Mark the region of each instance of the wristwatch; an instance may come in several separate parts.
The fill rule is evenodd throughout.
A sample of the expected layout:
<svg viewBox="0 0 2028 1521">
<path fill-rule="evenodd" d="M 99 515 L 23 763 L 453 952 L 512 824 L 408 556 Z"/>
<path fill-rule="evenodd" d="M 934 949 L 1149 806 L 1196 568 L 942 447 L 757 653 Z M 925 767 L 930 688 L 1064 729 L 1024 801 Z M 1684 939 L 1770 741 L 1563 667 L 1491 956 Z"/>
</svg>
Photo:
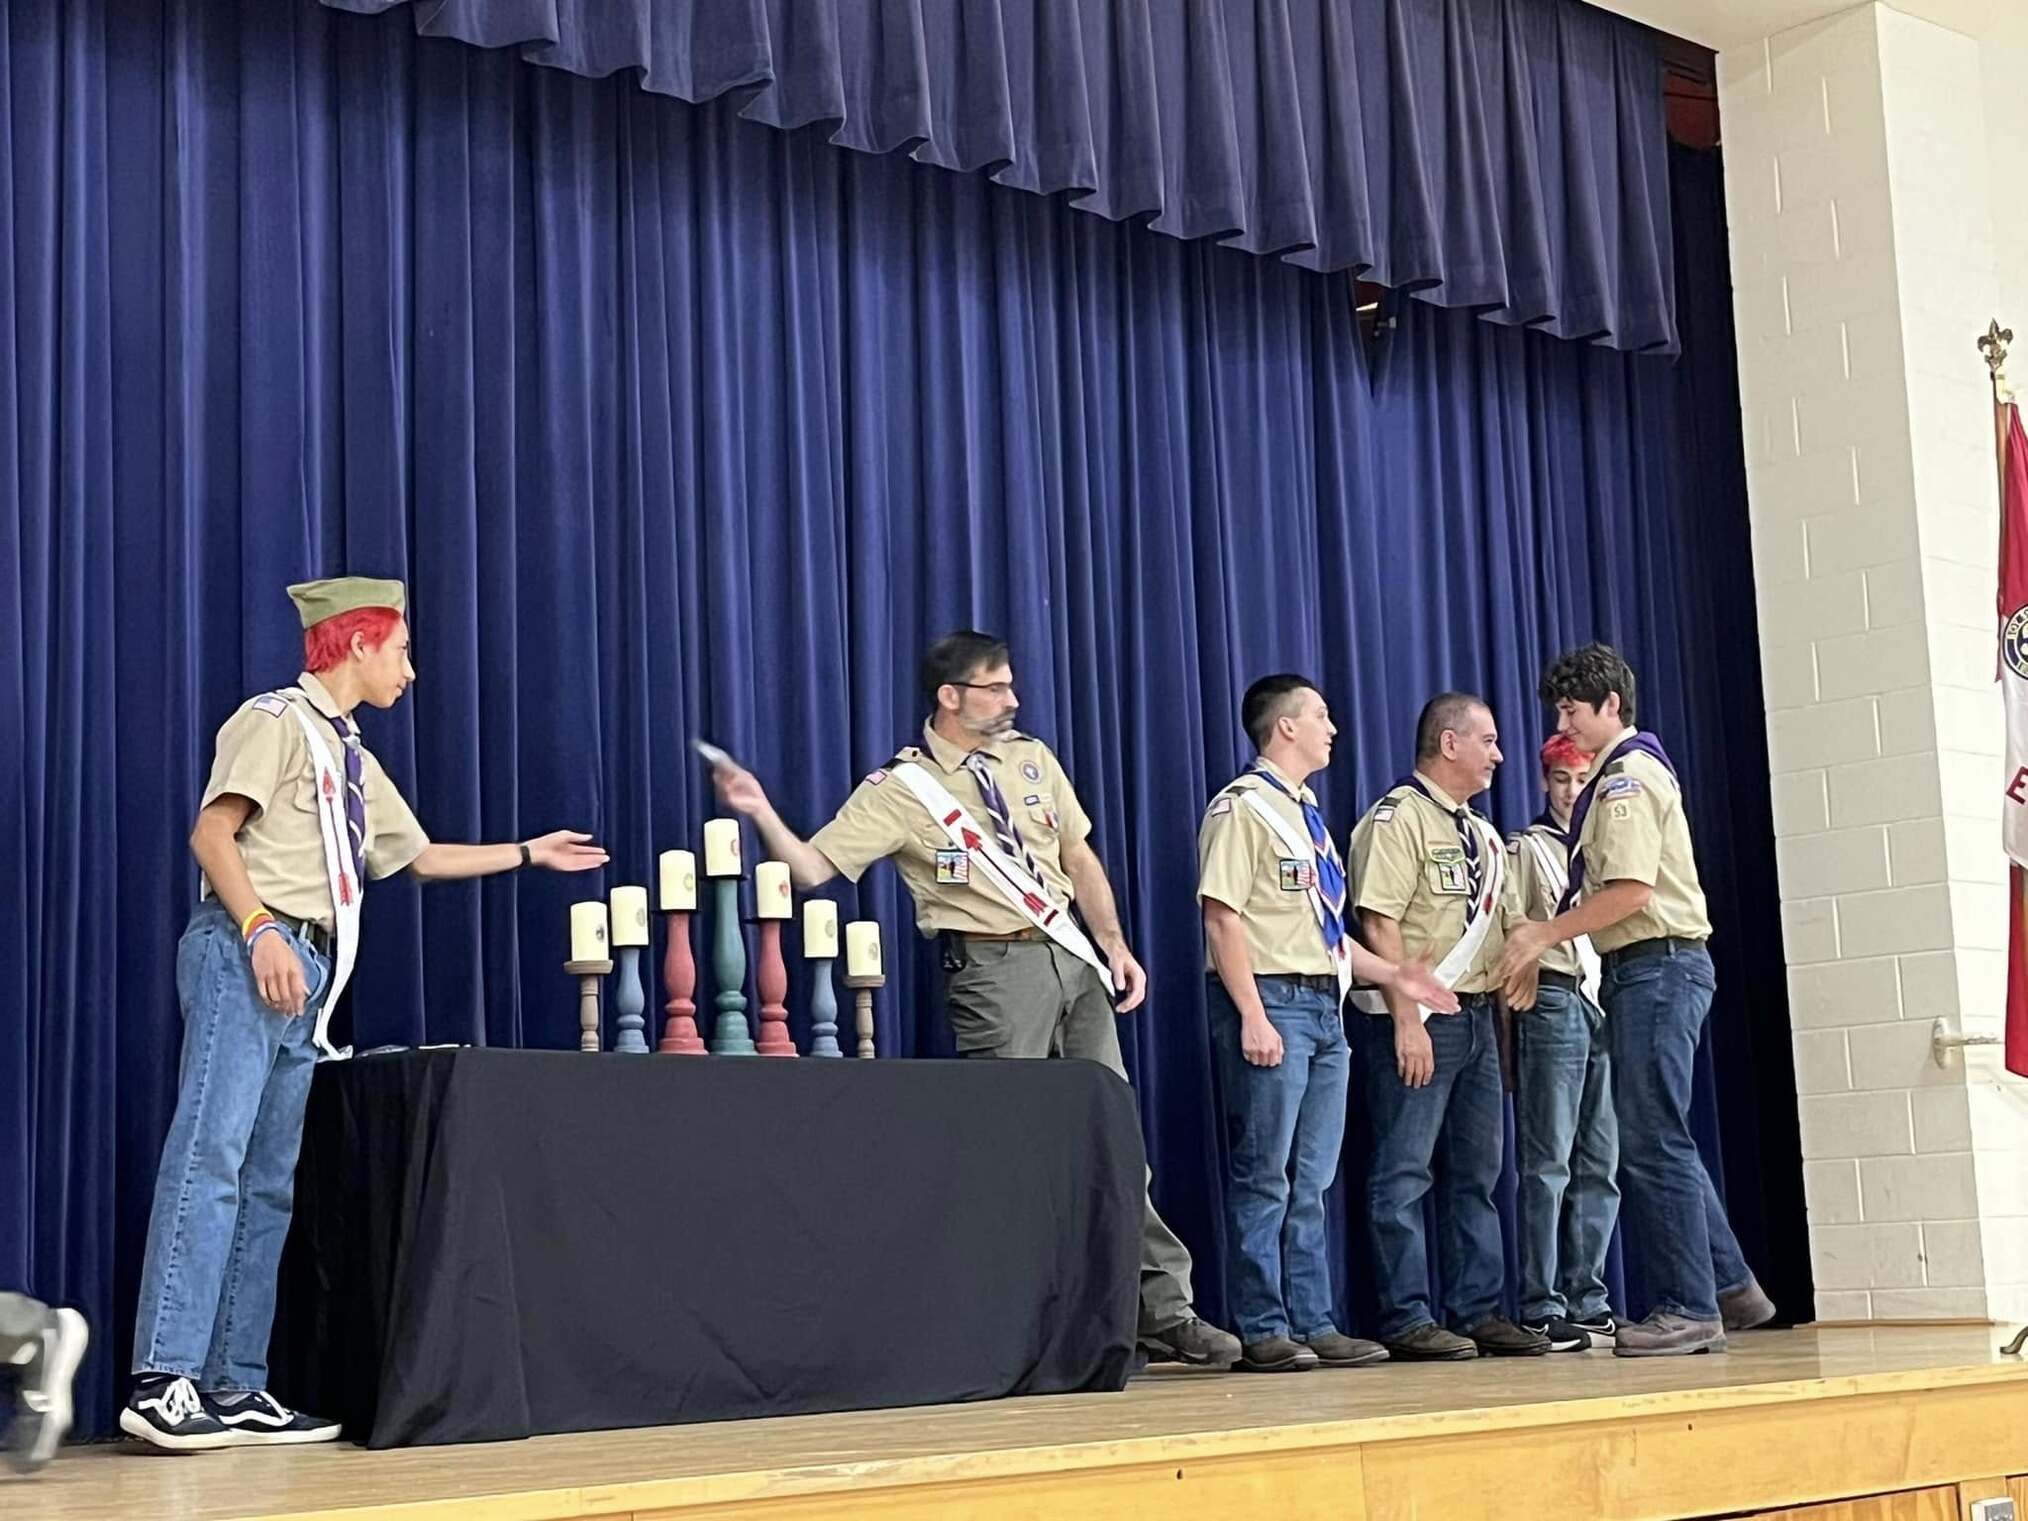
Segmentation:
<svg viewBox="0 0 2028 1521">
<path fill-rule="evenodd" d="M 518 845 L 520 856 L 520 863 L 523 868 L 532 865 L 532 855 L 529 845 L 525 842 Z"/>
</svg>

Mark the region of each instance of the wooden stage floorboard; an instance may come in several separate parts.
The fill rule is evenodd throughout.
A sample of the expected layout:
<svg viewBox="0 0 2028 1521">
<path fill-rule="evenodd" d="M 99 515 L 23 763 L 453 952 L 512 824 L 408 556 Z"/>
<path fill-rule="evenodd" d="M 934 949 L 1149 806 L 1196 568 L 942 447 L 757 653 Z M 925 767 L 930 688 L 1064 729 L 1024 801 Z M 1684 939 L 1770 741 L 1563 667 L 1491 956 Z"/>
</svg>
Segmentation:
<svg viewBox="0 0 2028 1521">
<path fill-rule="evenodd" d="M 1813 1329 L 1740 1335 L 1725 1356 L 1625 1361 L 1607 1353 L 1270 1376 L 1154 1371 L 1118 1395 L 1069 1396 L 538 1438 L 523 1442 L 374 1453 L 346 1445 L 166 1456 L 126 1443 L 71 1450 L 33 1479 L 0 1478 L 0 1518 L 231 1521 L 559 1521 L 579 1517 L 665 1518 L 1008 1517 L 1270 1516 L 1567 1518 L 1713 1515 L 2028 1472 L 2028 1363 L 1998 1356 L 2002 1328 L 1964 1327 Z"/>
</svg>

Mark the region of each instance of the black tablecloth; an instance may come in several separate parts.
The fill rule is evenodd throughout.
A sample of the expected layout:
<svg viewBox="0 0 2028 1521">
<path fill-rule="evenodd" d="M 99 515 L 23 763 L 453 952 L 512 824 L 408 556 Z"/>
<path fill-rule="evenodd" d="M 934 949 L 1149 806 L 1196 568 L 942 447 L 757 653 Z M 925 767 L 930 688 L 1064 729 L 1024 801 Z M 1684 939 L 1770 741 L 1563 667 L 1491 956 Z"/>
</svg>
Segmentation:
<svg viewBox="0 0 2028 1521">
<path fill-rule="evenodd" d="M 347 1436 L 373 1447 L 1122 1387 L 1132 1366 L 1144 1155 L 1129 1088 L 1089 1062 L 718 1059 L 447 1049 L 383 1055 L 320 1067 L 310 1100 L 274 1345 L 274 1386 L 285 1400 L 344 1421 Z"/>
</svg>

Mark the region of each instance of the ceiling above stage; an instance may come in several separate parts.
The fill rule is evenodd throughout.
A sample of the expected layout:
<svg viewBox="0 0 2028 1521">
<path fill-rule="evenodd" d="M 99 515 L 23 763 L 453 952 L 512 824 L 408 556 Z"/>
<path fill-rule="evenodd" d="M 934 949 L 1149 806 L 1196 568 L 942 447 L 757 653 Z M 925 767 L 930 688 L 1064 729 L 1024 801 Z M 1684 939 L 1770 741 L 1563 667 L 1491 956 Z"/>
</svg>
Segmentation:
<svg viewBox="0 0 2028 1521">
<path fill-rule="evenodd" d="M 1856 7 L 1852 0 L 1591 0 L 1594 4 L 1719 51 L 1747 44 L 1798 25 Z M 2021 0 L 1894 0 L 1892 8 L 1977 37 L 2002 10 Z"/>
</svg>

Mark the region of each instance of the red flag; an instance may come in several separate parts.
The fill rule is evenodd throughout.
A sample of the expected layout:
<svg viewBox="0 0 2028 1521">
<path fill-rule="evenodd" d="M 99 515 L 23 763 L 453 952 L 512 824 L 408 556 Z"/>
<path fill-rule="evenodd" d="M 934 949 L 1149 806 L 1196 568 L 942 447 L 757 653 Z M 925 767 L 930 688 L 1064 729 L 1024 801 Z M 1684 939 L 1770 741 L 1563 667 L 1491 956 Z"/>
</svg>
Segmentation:
<svg viewBox="0 0 2028 1521">
<path fill-rule="evenodd" d="M 2002 498 L 1998 609 L 2000 629 L 1999 671 L 2005 700 L 2007 752 L 2003 809 L 2003 844 L 2010 858 L 2010 922 L 2005 1057 L 2008 1070 L 2028 1078 L 2028 441 L 2016 405 L 2006 406 Z"/>
</svg>

